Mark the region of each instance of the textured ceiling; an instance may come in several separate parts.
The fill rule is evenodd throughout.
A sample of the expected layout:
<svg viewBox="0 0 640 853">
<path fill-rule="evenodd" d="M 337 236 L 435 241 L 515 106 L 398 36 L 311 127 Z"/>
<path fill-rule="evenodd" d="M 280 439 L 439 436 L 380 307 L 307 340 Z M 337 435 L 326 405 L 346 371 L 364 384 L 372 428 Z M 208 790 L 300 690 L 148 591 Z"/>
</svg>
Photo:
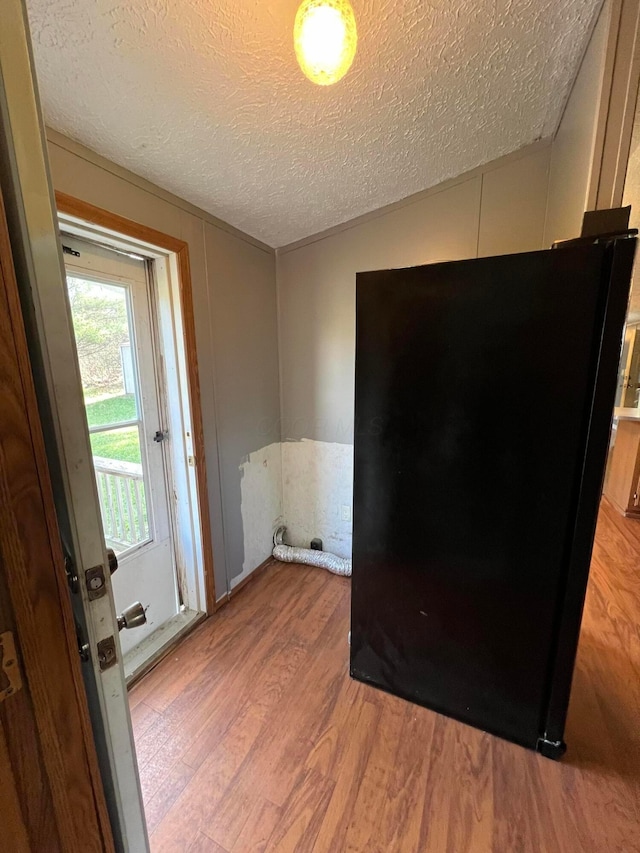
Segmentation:
<svg viewBox="0 0 640 853">
<path fill-rule="evenodd" d="M 359 48 L 351 72 L 333 87 L 315 87 L 299 72 L 292 46 L 292 29 L 298 0 L 27 0 L 46 123 L 103 155 L 273 246 L 280 246 L 412 194 L 554 132 L 600 0 L 353 0 L 359 31 Z"/>
</svg>

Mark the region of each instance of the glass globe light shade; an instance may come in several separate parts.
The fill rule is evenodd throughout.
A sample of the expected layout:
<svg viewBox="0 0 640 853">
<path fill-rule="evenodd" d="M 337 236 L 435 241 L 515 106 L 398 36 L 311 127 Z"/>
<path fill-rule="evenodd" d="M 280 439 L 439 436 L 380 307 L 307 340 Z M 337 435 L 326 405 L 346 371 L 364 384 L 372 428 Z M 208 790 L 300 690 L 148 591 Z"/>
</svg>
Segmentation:
<svg viewBox="0 0 640 853">
<path fill-rule="evenodd" d="M 357 29 L 353 9 L 347 0 L 304 0 L 300 6 L 296 15 L 294 26 L 294 45 L 297 58 L 303 73 L 313 82 L 319 85 L 330 85 L 341 79 L 349 69 L 355 56 L 357 45 Z"/>
</svg>

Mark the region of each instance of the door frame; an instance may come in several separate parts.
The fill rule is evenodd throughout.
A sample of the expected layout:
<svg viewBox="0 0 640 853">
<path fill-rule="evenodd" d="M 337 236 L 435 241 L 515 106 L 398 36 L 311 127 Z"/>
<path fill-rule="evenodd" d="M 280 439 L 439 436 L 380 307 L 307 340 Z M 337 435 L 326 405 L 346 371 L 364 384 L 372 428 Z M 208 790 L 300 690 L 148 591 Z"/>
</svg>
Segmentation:
<svg viewBox="0 0 640 853">
<path fill-rule="evenodd" d="M 216 603 L 213 550 L 208 492 L 203 420 L 202 414 L 189 255 L 189 250 L 186 242 L 56 190 L 55 197 L 57 209 L 65 224 L 74 224 L 92 229 L 93 238 L 99 242 L 100 233 L 115 240 L 124 238 L 140 249 L 142 253 L 175 267 L 176 275 L 179 321 L 174 321 L 174 333 L 184 349 L 184 361 L 190 418 L 193 468 L 195 475 L 195 494 L 202 554 L 202 567 L 205 590 L 206 614 L 211 615 L 224 601 Z M 90 233 L 84 233 L 85 239 L 91 239 Z"/>
</svg>

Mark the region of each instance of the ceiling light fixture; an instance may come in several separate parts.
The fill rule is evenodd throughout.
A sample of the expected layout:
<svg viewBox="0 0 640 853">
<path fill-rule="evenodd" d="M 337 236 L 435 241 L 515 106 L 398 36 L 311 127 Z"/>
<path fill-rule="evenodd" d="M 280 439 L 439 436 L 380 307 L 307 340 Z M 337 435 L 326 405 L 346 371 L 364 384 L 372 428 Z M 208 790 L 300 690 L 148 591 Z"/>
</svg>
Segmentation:
<svg viewBox="0 0 640 853">
<path fill-rule="evenodd" d="M 349 69 L 355 56 L 357 44 L 357 29 L 353 9 L 348 0 L 304 0 L 300 6 L 296 15 L 294 27 L 294 45 L 297 58 L 303 73 L 313 82 L 319 85 L 330 85 L 341 79 Z"/>
</svg>

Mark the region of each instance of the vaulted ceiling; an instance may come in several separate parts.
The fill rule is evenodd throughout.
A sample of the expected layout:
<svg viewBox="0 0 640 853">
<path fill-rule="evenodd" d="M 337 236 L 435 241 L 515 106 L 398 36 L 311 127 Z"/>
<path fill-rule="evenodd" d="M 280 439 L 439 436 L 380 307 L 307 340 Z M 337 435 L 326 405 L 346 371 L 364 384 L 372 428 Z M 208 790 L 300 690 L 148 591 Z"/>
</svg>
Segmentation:
<svg viewBox="0 0 640 853">
<path fill-rule="evenodd" d="M 601 0 L 352 0 L 359 28 L 359 49 L 350 73 L 333 87 L 316 87 L 300 73 L 292 48 L 292 27 L 299 0 L 27 0 L 42 102 L 48 125 L 271 245 L 280 246 L 402 198 L 553 133 L 557 125 Z"/>
</svg>

